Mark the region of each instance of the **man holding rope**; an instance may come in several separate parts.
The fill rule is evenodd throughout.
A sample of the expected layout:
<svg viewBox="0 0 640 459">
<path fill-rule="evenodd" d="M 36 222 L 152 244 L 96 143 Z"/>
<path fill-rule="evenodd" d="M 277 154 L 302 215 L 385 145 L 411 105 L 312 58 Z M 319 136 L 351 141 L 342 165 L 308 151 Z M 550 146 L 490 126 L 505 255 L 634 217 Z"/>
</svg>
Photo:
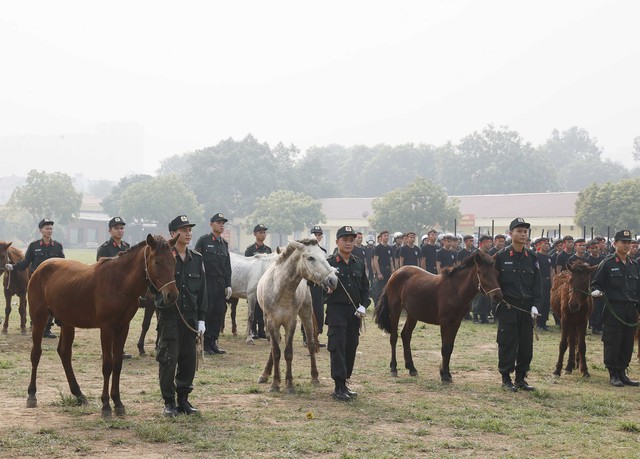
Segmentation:
<svg viewBox="0 0 640 459">
<path fill-rule="evenodd" d="M 496 268 L 499 273 L 499 283 L 505 299 L 496 308 L 496 318 L 499 322 L 497 335 L 499 366 L 499 370 L 502 376 L 502 385 L 506 390 L 516 391 L 520 389 L 527 391 L 536 390 L 525 381 L 533 355 L 533 333 L 534 321 L 538 314 L 538 309 L 541 305 L 542 286 L 538 260 L 534 252 L 525 247 L 530 225 L 521 218 L 515 218 L 510 225 L 511 244 L 496 254 Z M 512 381 L 510 374 L 515 370 L 515 385 Z"/>
<path fill-rule="evenodd" d="M 198 414 L 198 410 L 189 403 L 188 397 L 193 388 L 192 384 L 195 374 L 197 361 L 196 344 L 197 333 L 205 333 L 205 320 L 207 309 L 207 290 L 202 254 L 187 248 L 192 238 L 192 228 L 196 224 L 191 224 L 185 215 L 180 215 L 170 222 L 169 229 L 172 238 L 179 234 L 180 236 L 171 250 L 176 258 L 175 279 L 179 294 L 177 301 L 171 304 L 164 304 L 162 294 L 156 294 L 155 303 L 158 314 L 158 335 L 156 359 L 159 363 L 159 380 L 161 392 L 165 403 L 163 415 L 167 417 L 174 417 L 180 414 Z M 175 398 L 177 392 L 177 407 Z"/>
<path fill-rule="evenodd" d="M 604 362 L 610 374 L 610 384 L 616 387 L 631 386 L 640 386 L 639 382 L 630 380 L 626 374 L 633 352 L 635 330 L 638 325 L 637 315 L 639 310 L 640 290 L 639 270 L 637 262 L 629 257 L 630 246 L 633 239 L 629 230 L 624 230 L 616 233 L 614 239 L 615 253 L 608 256 L 600 263 L 591 283 L 593 297 L 604 297 L 603 326 L 602 340 L 604 345 Z"/>
</svg>

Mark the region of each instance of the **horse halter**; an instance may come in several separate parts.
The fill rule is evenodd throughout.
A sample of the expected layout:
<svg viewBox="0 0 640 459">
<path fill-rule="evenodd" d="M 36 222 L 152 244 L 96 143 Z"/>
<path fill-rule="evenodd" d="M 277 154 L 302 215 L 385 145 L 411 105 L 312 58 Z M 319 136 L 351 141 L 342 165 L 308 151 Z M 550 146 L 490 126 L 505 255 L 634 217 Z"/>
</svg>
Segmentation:
<svg viewBox="0 0 640 459">
<path fill-rule="evenodd" d="M 476 274 L 478 281 L 478 291 L 488 296 L 493 292 L 497 290 L 500 290 L 500 287 L 497 287 L 491 290 L 487 291 L 482 284 L 481 277 L 480 279 L 479 272 L 479 266 L 476 260 L 474 258 L 474 262 L 476 266 Z"/>
<path fill-rule="evenodd" d="M 166 283 L 159 288 L 156 287 L 154 283 L 149 276 L 147 258 L 147 251 L 148 245 L 145 245 L 144 252 L 144 259 L 145 277 L 148 282 L 152 288 L 156 290 L 156 292 L 161 293 L 164 288 L 173 283 L 176 283 L 176 280 L 174 279 Z"/>
</svg>

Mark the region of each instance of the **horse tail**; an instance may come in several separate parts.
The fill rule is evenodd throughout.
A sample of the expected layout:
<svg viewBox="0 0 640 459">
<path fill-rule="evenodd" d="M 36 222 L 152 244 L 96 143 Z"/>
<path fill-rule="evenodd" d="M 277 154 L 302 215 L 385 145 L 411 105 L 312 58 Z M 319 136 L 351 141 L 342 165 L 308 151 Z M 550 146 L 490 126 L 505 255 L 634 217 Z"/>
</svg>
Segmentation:
<svg viewBox="0 0 640 459">
<path fill-rule="evenodd" d="M 374 320 L 378 327 L 383 330 L 389 333 L 392 333 L 391 316 L 391 312 L 389 306 L 388 296 L 387 291 L 387 286 L 385 286 L 380 297 L 378 302 L 374 310 Z"/>
</svg>

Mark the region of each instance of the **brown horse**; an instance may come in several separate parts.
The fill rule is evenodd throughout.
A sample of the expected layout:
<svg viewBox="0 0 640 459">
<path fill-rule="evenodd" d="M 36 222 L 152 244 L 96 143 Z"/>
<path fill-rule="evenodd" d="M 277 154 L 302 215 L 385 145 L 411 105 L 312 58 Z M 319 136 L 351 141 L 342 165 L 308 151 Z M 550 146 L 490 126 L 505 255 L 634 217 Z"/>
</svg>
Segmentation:
<svg viewBox="0 0 640 459">
<path fill-rule="evenodd" d="M 87 401 L 76 380 L 71 363 L 72 347 L 76 328 L 100 328 L 102 355 L 103 390 L 101 397 L 103 418 L 112 415 L 109 400 L 109 379 L 113 375 L 110 395 L 117 415 L 124 415 L 125 409 L 120 398 L 119 384 L 124 346 L 129 330 L 129 324 L 138 308 L 138 298 L 149 288 L 153 291 L 162 293 L 165 303 L 171 304 L 177 299 L 178 291 L 175 284 L 175 259 L 171 249 L 177 238 L 167 241 L 160 236 L 148 235 L 146 240 L 113 258 L 105 258 L 90 266 L 73 260 L 55 258 L 44 261 L 33 274 L 28 286 L 29 306 L 32 323 L 32 334 L 33 346 L 31 354 L 32 371 L 28 394 L 27 407 L 37 406 L 36 391 L 37 368 L 41 355 L 42 335 L 50 313 L 62 322 L 60 336 L 57 350 L 64 368 L 71 392 L 81 404 Z"/>
<path fill-rule="evenodd" d="M 588 263 L 577 260 L 555 278 L 551 291 L 551 306 L 555 314 L 560 318 L 561 336 L 559 348 L 559 354 L 554 375 L 560 377 L 565 352 L 569 346 L 569 354 L 565 374 L 571 374 L 578 364 L 584 377 L 590 377 L 586 362 L 586 343 L 585 338 L 588 320 L 593 310 L 593 300 L 590 294 L 590 275 L 598 266 L 591 267 Z"/>
<path fill-rule="evenodd" d="M 477 252 L 465 259 L 461 265 L 445 269 L 441 275 L 434 275 L 414 266 L 405 266 L 394 272 L 387 284 L 374 311 L 375 321 L 380 328 L 390 333 L 390 340 L 392 355 L 390 366 L 392 376 L 397 377 L 396 345 L 398 337 L 398 326 L 402 309 L 408 314 L 401 334 L 404 350 L 405 366 L 411 376 L 417 376 L 417 371 L 413 363 L 410 345 L 412 333 L 418 321 L 424 322 L 440 326 L 442 344 L 441 349 L 442 361 L 440 367 L 440 374 L 442 382 L 448 383 L 452 381 L 449 366 L 456 336 L 462 320 L 469 313 L 469 303 L 478 292 L 483 293 L 498 302 L 503 298 L 498 282 L 498 275 L 493 257 Z"/>
<path fill-rule="evenodd" d="M 17 271 L 5 271 L 4 266 L 9 263 L 14 264 L 25 259 L 21 250 L 11 246 L 12 242 L 0 242 L 0 272 L 5 272 L 3 283 L 5 300 L 6 300 L 5 317 L 2 328 L 2 334 L 8 334 L 9 317 L 12 310 L 11 305 L 11 300 L 14 295 L 19 297 L 19 302 L 20 328 L 23 335 L 27 334 L 26 322 L 27 286 L 29 278 L 29 270 Z"/>
</svg>

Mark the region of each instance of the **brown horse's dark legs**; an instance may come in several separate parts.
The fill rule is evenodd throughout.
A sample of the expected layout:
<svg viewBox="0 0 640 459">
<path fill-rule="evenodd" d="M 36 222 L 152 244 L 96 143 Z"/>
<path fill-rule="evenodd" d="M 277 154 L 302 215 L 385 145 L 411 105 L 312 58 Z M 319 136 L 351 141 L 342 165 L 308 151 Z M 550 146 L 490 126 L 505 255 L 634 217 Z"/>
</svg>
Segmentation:
<svg viewBox="0 0 640 459">
<path fill-rule="evenodd" d="M 123 326 L 121 326 L 117 333 L 114 334 L 113 349 L 113 364 L 111 390 L 111 399 L 113 400 L 115 412 L 117 416 L 121 416 L 125 414 L 125 407 L 121 401 L 119 385 L 123 359 L 124 347 L 129 329 L 129 322 Z"/>
<path fill-rule="evenodd" d="M 412 333 L 417 323 L 417 319 L 414 318 L 407 313 L 407 318 L 404 326 L 402 330 L 401 334 L 403 345 L 405 364 L 405 368 L 409 370 L 409 374 L 412 376 L 417 376 L 418 373 L 415 367 L 413 362 L 410 344 L 411 343 Z"/>
<path fill-rule="evenodd" d="M 6 303 L 5 310 L 5 316 L 2 328 L 2 334 L 6 334 L 8 333 L 8 329 L 9 317 L 12 310 L 11 305 L 11 299 L 12 295 L 5 289 L 4 291 Z"/>
<path fill-rule="evenodd" d="M 36 307 L 33 306 L 36 302 L 35 298 L 32 298 L 32 338 L 32 343 L 31 360 L 32 368 L 30 384 L 28 390 L 27 408 L 33 408 L 37 406 L 37 401 L 36 394 L 37 390 L 36 386 L 37 370 L 42 351 L 42 342 L 44 329 L 48 320 L 48 314 L 46 310 L 42 311 L 42 313 L 38 315 L 35 311 Z"/>
<path fill-rule="evenodd" d="M 21 330 L 21 334 L 25 335 L 27 334 L 26 323 L 27 317 L 26 306 L 27 308 L 26 294 L 21 297 L 20 296 L 20 301 L 19 312 L 21 320 L 20 323 Z"/>
<path fill-rule="evenodd" d="M 577 333 L 577 327 L 573 324 L 569 326 L 570 330 L 568 334 L 568 341 L 569 351 L 567 365 L 565 369 L 565 373 L 570 374 L 576 367 L 576 354 L 577 348 L 576 348 L 578 336 Z"/>
<path fill-rule="evenodd" d="M 293 339 L 295 334 L 296 326 L 296 321 L 295 316 L 287 325 L 285 332 L 285 337 L 286 341 L 285 348 L 286 371 L 285 380 L 285 387 L 289 393 L 295 393 L 295 388 L 293 384 L 292 375 L 293 344 Z"/>
<path fill-rule="evenodd" d="M 143 318 L 141 335 L 138 341 L 137 346 L 140 355 L 145 355 L 145 351 L 144 346 L 146 335 L 150 327 L 151 321 L 154 314 L 156 310 L 153 302 L 145 298 L 144 318 Z"/>
<path fill-rule="evenodd" d="M 113 369 L 113 339 L 114 341 L 113 331 L 109 329 L 101 328 L 101 336 L 102 358 L 103 362 L 102 366 L 103 382 L 103 388 L 101 397 L 102 407 L 102 417 L 110 417 L 112 410 L 110 405 L 109 388 L 109 382 Z"/>
<path fill-rule="evenodd" d="M 441 381 L 444 383 L 452 383 L 452 377 L 450 371 L 450 361 L 454 346 L 455 339 L 461 323 L 461 320 L 454 323 L 441 324 L 441 340 L 442 344 L 441 351 L 442 361 L 440 367 L 440 371 Z"/>
<path fill-rule="evenodd" d="M 561 327 L 561 337 L 559 347 L 559 354 L 558 359 L 554 373 L 554 375 L 559 376 L 561 375 L 561 372 L 563 363 L 564 355 L 567 349 L 567 328 L 566 324 L 565 326 Z"/>
<path fill-rule="evenodd" d="M 586 325 L 586 321 L 584 324 L 580 325 L 578 334 L 579 338 L 578 347 L 578 353 L 580 364 L 580 369 L 584 377 L 590 377 L 586 360 L 586 343 L 585 339 L 586 329 L 587 323 Z"/>
<path fill-rule="evenodd" d="M 85 404 L 87 401 L 85 396 L 81 391 L 72 367 L 72 347 L 75 336 L 75 328 L 64 323 L 61 327 L 60 337 L 58 342 L 57 351 L 61 360 L 68 382 L 71 393 L 75 396 L 79 403 Z"/>
</svg>

